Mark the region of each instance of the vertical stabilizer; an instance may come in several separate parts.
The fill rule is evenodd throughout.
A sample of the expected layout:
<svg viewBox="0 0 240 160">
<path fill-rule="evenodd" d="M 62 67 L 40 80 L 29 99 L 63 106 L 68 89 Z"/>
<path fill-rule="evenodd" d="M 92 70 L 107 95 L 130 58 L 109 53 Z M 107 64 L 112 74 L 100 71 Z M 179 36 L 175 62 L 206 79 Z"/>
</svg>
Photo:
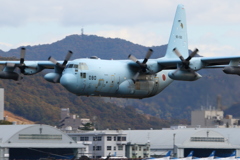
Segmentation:
<svg viewBox="0 0 240 160">
<path fill-rule="evenodd" d="M 170 157 L 171 155 L 171 151 L 168 151 L 166 155 L 163 157 Z"/>
<path fill-rule="evenodd" d="M 186 20 L 185 9 L 183 5 L 178 5 L 175 15 L 171 33 L 165 57 L 168 58 L 178 58 L 173 51 L 174 48 L 177 48 L 184 58 L 187 58 L 189 54 L 188 51 L 188 42 L 187 33 Z"/>
</svg>

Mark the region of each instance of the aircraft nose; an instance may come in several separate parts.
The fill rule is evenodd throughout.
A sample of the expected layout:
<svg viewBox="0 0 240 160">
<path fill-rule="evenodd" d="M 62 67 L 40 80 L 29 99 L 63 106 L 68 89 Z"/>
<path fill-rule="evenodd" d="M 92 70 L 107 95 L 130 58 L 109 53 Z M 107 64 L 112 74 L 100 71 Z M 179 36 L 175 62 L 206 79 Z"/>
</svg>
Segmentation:
<svg viewBox="0 0 240 160">
<path fill-rule="evenodd" d="M 77 79 L 75 75 L 71 74 L 63 74 L 60 80 L 61 85 L 62 85 L 69 91 L 74 93 L 76 91 L 77 87 Z"/>
</svg>

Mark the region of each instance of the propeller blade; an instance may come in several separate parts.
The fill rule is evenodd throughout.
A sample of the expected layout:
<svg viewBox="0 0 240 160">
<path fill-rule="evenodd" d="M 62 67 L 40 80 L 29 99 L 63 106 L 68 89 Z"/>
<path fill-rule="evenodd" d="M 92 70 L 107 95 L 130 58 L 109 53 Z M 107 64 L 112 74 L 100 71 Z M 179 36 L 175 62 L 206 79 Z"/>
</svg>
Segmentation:
<svg viewBox="0 0 240 160">
<path fill-rule="evenodd" d="M 196 48 L 188 57 L 186 60 L 186 61 L 190 61 L 192 57 L 194 57 L 197 53 L 199 50 Z"/>
<path fill-rule="evenodd" d="M 130 54 L 128 57 L 129 59 L 135 62 L 139 61 L 138 60 L 136 57 Z"/>
<path fill-rule="evenodd" d="M 55 64 L 59 64 L 54 58 L 50 56 L 48 59 L 50 61 Z"/>
<path fill-rule="evenodd" d="M 65 58 L 65 59 L 62 65 L 65 66 L 72 55 L 74 53 L 71 51 L 69 51 Z"/>
<path fill-rule="evenodd" d="M 21 81 L 23 78 L 23 74 L 21 70 L 21 68 L 18 68 L 16 72 L 18 74 L 18 78 L 16 79 L 16 83 L 19 85 L 21 85 Z"/>
<path fill-rule="evenodd" d="M 135 83 L 140 73 L 138 72 L 137 72 L 132 79 L 134 83 Z"/>
<path fill-rule="evenodd" d="M 185 60 L 181 54 L 177 49 L 178 48 L 174 48 L 173 50 L 177 56 L 181 59 L 182 62 L 186 61 Z"/>
<path fill-rule="evenodd" d="M 147 53 L 143 62 L 141 63 L 146 64 L 148 60 L 151 56 L 153 52 L 152 48 L 151 50 L 150 48 Z"/>
<path fill-rule="evenodd" d="M 20 60 L 20 64 L 23 64 L 24 62 L 25 55 L 26 51 L 27 50 L 23 47 L 22 49 L 21 47 Z"/>
</svg>

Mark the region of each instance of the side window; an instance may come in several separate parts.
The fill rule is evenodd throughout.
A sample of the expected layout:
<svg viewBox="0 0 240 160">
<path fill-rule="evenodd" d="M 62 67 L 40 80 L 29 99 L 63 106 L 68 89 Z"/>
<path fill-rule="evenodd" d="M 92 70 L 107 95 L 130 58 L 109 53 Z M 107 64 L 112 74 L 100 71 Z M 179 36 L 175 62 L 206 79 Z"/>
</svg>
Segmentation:
<svg viewBox="0 0 240 160">
<path fill-rule="evenodd" d="M 86 78 L 86 73 L 81 72 L 80 75 L 81 78 Z"/>
</svg>

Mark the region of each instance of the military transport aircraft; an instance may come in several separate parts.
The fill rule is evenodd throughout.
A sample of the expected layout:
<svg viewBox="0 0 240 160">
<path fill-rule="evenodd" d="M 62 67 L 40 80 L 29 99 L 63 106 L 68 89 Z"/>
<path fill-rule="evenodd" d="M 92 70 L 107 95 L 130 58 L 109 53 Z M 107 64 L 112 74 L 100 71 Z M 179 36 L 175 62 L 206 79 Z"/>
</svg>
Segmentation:
<svg viewBox="0 0 240 160">
<path fill-rule="evenodd" d="M 48 81 L 54 83 L 59 83 L 65 87 L 70 92 L 79 96 L 98 96 L 109 97 L 132 98 L 138 98 L 140 99 L 154 96 L 159 93 L 169 85 L 173 80 L 188 81 L 194 81 L 202 77 L 197 71 L 203 68 L 223 68 L 223 71 L 227 74 L 233 74 L 240 75 L 240 67 L 238 64 L 240 60 L 240 56 L 228 57 L 193 57 L 197 54 L 198 50 L 196 49 L 191 53 L 188 52 L 188 44 L 186 22 L 185 10 L 183 5 L 178 5 L 175 16 L 167 49 L 165 56 L 157 59 L 149 59 L 153 51 L 149 49 L 144 59 L 139 60 L 132 55 L 129 55 L 129 60 L 103 60 L 95 56 L 88 58 L 82 58 L 69 61 L 72 54 L 70 50 L 64 61 L 57 61 L 53 58 L 49 56 L 49 61 L 24 61 L 25 49 L 22 47 L 20 61 L 0 61 L 0 65 L 4 65 L 4 69 L 0 73 L 0 78 L 7 79 L 20 80 L 23 75 L 33 75 L 45 69 L 54 69 L 53 73 L 48 73 L 43 77 Z M 17 67 L 20 71 L 19 74 L 15 71 Z"/>
</svg>

